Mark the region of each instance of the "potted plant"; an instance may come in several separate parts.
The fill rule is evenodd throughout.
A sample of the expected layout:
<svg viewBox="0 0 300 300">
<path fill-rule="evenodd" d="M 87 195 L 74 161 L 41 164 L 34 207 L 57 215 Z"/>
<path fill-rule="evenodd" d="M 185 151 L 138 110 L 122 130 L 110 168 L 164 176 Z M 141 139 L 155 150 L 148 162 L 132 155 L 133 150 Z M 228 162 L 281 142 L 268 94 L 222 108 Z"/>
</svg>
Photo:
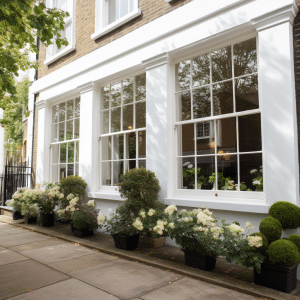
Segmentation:
<svg viewBox="0 0 300 300">
<path fill-rule="evenodd" d="M 21 188 L 16 191 L 12 197 L 14 199 L 8 200 L 6 201 L 6 205 L 9 206 L 13 207 L 13 220 L 16 220 L 23 219 L 23 217 L 21 213 L 22 202 L 23 200 L 23 195 L 26 189 L 25 188 Z"/>
<path fill-rule="evenodd" d="M 22 216 L 24 216 L 27 221 L 28 224 L 35 223 L 37 222 L 38 212 L 38 207 L 36 203 L 35 204 L 28 202 L 27 203 L 23 202 L 21 208 L 21 212 Z"/>
<path fill-rule="evenodd" d="M 82 198 L 79 202 L 79 197 L 77 197 L 70 201 L 70 209 L 72 212 L 71 218 L 72 216 L 71 229 L 73 234 L 77 237 L 81 238 L 93 236 L 95 229 L 102 225 L 106 218 L 100 222 L 101 218 L 102 217 L 98 218 L 99 209 L 96 209 L 95 201 L 90 199 L 87 203 L 83 203 Z"/>
<path fill-rule="evenodd" d="M 192 267 L 209 271 L 215 268 L 216 261 L 216 257 L 220 254 L 220 250 L 222 245 L 221 236 L 224 231 L 222 227 L 218 226 L 217 221 L 212 215 L 212 213 L 207 209 L 195 209 L 190 212 L 183 210 L 176 214 L 173 213 L 178 209 L 173 205 L 166 209 L 173 220 L 172 225 L 170 228 L 170 237 L 175 238 L 177 244 L 181 246 L 185 256 L 185 264 Z"/>
</svg>

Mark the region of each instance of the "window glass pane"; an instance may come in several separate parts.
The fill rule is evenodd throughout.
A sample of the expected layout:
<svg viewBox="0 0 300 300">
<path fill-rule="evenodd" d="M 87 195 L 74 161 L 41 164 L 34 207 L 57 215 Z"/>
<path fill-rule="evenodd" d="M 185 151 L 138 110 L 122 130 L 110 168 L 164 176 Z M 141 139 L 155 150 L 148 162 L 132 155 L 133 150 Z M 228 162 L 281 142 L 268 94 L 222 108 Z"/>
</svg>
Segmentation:
<svg viewBox="0 0 300 300">
<path fill-rule="evenodd" d="M 66 116 L 65 109 L 65 104 L 67 103 L 60 103 L 59 106 L 59 122 L 61 122 L 65 120 L 65 114 Z"/>
<path fill-rule="evenodd" d="M 75 118 L 79 118 L 80 116 L 80 99 L 79 97 L 75 99 Z"/>
<path fill-rule="evenodd" d="M 215 175 L 215 157 L 213 156 L 204 156 L 202 157 L 198 157 L 196 158 L 197 164 L 197 189 L 208 190 L 216 189 L 215 188 L 214 183 L 210 180 L 214 173 Z"/>
<path fill-rule="evenodd" d="M 176 91 L 181 90 L 186 90 L 190 88 L 190 60 L 186 60 L 186 61 L 180 63 L 175 66 L 176 70 L 177 78 Z"/>
<path fill-rule="evenodd" d="M 254 109 L 258 109 L 259 108 L 258 93 L 258 84 L 257 75 L 252 75 L 254 76 L 251 76 L 240 78 L 236 80 L 235 88 L 236 106 L 236 112 Z"/>
<path fill-rule="evenodd" d="M 58 105 L 54 105 L 52 108 L 52 123 L 57 123 L 58 121 L 58 113 L 59 115 L 58 110 Z"/>
<path fill-rule="evenodd" d="M 227 81 L 229 82 L 224 82 L 219 84 L 213 85 L 213 103 L 214 115 L 218 115 L 230 113 L 233 113 L 233 94 L 232 81 Z"/>
<path fill-rule="evenodd" d="M 79 162 L 79 141 L 76 141 L 75 143 L 76 147 L 75 160 L 77 162 Z"/>
<path fill-rule="evenodd" d="M 232 153 L 237 152 L 236 131 L 236 119 L 235 117 L 233 118 L 228 118 L 216 121 L 217 123 L 217 148 L 218 154 L 221 153 Z"/>
<path fill-rule="evenodd" d="M 113 162 L 113 184 L 114 186 L 118 184 L 119 184 L 121 176 L 123 173 L 123 161 L 118 161 L 120 162 Z"/>
<path fill-rule="evenodd" d="M 146 168 L 146 160 L 139 160 L 138 163 L 138 167 L 141 168 L 141 167 Z"/>
<path fill-rule="evenodd" d="M 196 128 L 196 143 L 197 155 L 201 155 L 206 154 L 215 153 L 215 141 L 214 122 L 212 121 L 205 121 L 207 122 L 197 123 L 195 124 Z"/>
<path fill-rule="evenodd" d="M 119 160 L 124 158 L 124 144 L 123 139 L 124 141 L 123 134 L 119 135 L 114 135 L 113 138 L 113 159 L 115 160 Z"/>
<path fill-rule="evenodd" d="M 124 163 L 124 172 L 126 172 L 130 170 L 131 169 L 137 168 L 136 167 L 136 160 L 125 160 Z"/>
<path fill-rule="evenodd" d="M 193 157 L 185 157 L 183 158 L 179 158 L 178 161 L 181 171 L 182 171 L 180 176 L 179 187 L 181 189 L 192 189 L 194 188 L 195 178 L 195 158 Z"/>
<path fill-rule="evenodd" d="M 59 123 L 59 139 L 60 141 L 64 141 L 65 139 L 65 122 L 61 122 L 63 123 Z"/>
<path fill-rule="evenodd" d="M 146 158 L 146 131 L 139 131 L 138 134 L 138 158 Z"/>
<path fill-rule="evenodd" d="M 134 132 L 126 134 L 126 139 L 127 143 L 126 148 L 127 149 L 126 154 L 126 158 L 133 159 L 137 158 L 136 157 L 136 132 Z"/>
<path fill-rule="evenodd" d="M 59 180 L 58 175 L 58 165 L 53 165 L 52 168 L 52 182 L 57 182 Z"/>
<path fill-rule="evenodd" d="M 146 127 L 146 102 L 140 102 L 135 104 L 136 110 L 136 128 L 142 128 Z"/>
<path fill-rule="evenodd" d="M 58 124 L 54 124 L 53 126 L 52 124 L 52 142 L 58 142 Z"/>
<path fill-rule="evenodd" d="M 66 177 L 66 166 L 64 163 L 63 165 L 59 165 L 59 170 L 60 174 L 59 179 L 60 180 Z"/>
<path fill-rule="evenodd" d="M 256 42 L 256 38 L 253 38 L 246 41 L 241 42 L 233 45 L 234 57 L 234 69 L 235 77 L 252 73 L 257 72 L 257 61 Z"/>
<path fill-rule="evenodd" d="M 67 102 L 67 119 L 72 119 L 73 117 L 73 107 L 74 105 L 73 100 L 71 100 Z"/>
<path fill-rule="evenodd" d="M 68 142 L 68 163 L 73 163 L 74 161 L 75 150 L 75 146 L 74 142 L 70 142 L 69 144 Z"/>
<path fill-rule="evenodd" d="M 111 106 L 113 107 L 120 106 L 121 104 L 121 83 L 117 83 L 113 85 L 111 85 Z"/>
<path fill-rule="evenodd" d="M 124 80 L 123 81 L 123 104 L 132 103 L 133 101 L 133 78 L 128 79 Z"/>
<path fill-rule="evenodd" d="M 101 164 L 102 166 L 102 185 L 105 185 L 110 186 L 111 184 L 111 162 L 105 162 Z"/>
<path fill-rule="evenodd" d="M 117 9 L 119 0 L 109 0 L 109 17 L 108 22 L 109 24 L 113 22 L 118 19 L 118 14 Z"/>
<path fill-rule="evenodd" d="M 197 57 L 192 60 L 192 73 L 193 87 L 198 87 L 210 83 L 210 67 L 209 54 L 206 54 L 201 56 Z"/>
<path fill-rule="evenodd" d="M 231 50 L 231 46 L 229 46 L 215 51 L 214 50 L 211 54 L 212 68 L 212 78 L 213 82 L 217 82 L 232 78 L 232 67 Z"/>
<path fill-rule="evenodd" d="M 70 140 L 73 139 L 73 120 L 71 121 L 67 121 L 66 124 L 66 140 Z M 79 124 L 79 119 L 76 119 L 75 122 L 75 124 L 77 120 Z M 76 129 L 78 129 L 77 127 Z M 76 138 L 78 138 L 77 136 Z"/>
<path fill-rule="evenodd" d="M 262 158 L 262 154 L 242 154 L 244 155 L 240 155 L 240 166 L 241 186 L 241 190 L 246 190 L 250 189 L 252 191 L 263 191 L 263 179 Z"/>
<path fill-rule="evenodd" d="M 119 10 L 120 8 L 119 16 L 120 18 L 128 14 L 129 10 L 129 0 L 119 0 Z"/>
<path fill-rule="evenodd" d="M 111 138 L 110 136 L 108 137 L 102 137 L 102 160 L 111 160 Z"/>
<path fill-rule="evenodd" d="M 102 127 L 102 134 L 109 133 L 109 111 L 103 111 L 102 113 L 101 111 Z"/>
<path fill-rule="evenodd" d="M 68 164 L 67 167 L 67 176 L 74 175 L 74 165 L 72 164 Z"/>
<path fill-rule="evenodd" d="M 102 89 L 102 102 L 101 109 L 109 109 L 109 105 L 110 89 L 110 85 L 108 85 L 103 88 Z"/>
<path fill-rule="evenodd" d="M 237 188 L 236 184 L 238 183 L 237 174 L 237 155 L 219 155 L 217 156 L 218 182 L 218 190 L 237 190 Z"/>
<path fill-rule="evenodd" d="M 211 116 L 211 102 L 210 87 L 208 86 L 209 87 L 204 87 L 199 89 L 193 90 L 193 111 L 194 115 L 193 118 L 195 119 L 200 118 L 207 117 Z"/>
<path fill-rule="evenodd" d="M 75 165 L 75 176 L 78 176 L 79 174 L 79 165 L 77 162 Z"/>
<path fill-rule="evenodd" d="M 239 129 L 239 151 L 241 152 L 258 151 L 262 150 L 261 141 L 261 121 L 260 114 L 253 114 L 255 115 L 250 115 L 238 117 Z"/>
<path fill-rule="evenodd" d="M 136 101 L 146 100 L 146 72 L 135 77 L 136 81 Z"/>
<path fill-rule="evenodd" d="M 74 139 L 78 139 L 79 138 L 80 126 L 80 119 L 75 119 L 74 122 L 75 122 L 74 127 L 75 125 L 74 130 Z"/>
<path fill-rule="evenodd" d="M 111 126 L 112 132 L 116 132 L 121 131 L 120 121 L 121 119 L 121 109 L 119 106 L 118 108 L 112 109 L 111 112 Z"/>
<path fill-rule="evenodd" d="M 187 92 L 184 92 L 176 94 L 177 101 L 179 109 L 179 112 L 178 121 L 190 120 L 191 118 L 191 95 L 190 91 L 185 91 Z"/>
<path fill-rule="evenodd" d="M 60 163 L 65 163 L 66 161 L 66 151 L 67 145 L 66 143 L 62 143 L 61 145 L 60 143 Z"/>
<path fill-rule="evenodd" d="M 127 105 L 123 106 L 123 130 L 132 130 L 133 128 L 133 105 Z"/>
<path fill-rule="evenodd" d="M 194 131 L 194 124 L 185 124 L 187 125 L 183 125 L 179 126 L 179 131 L 178 129 L 179 135 L 179 141 L 181 138 L 182 142 L 181 144 L 182 146 L 182 152 L 178 155 L 185 156 L 194 155 L 195 153 Z"/>
<path fill-rule="evenodd" d="M 51 146 L 52 152 L 52 164 L 56 164 L 58 163 L 59 155 L 59 144 L 55 144 Z"/>
</svg>

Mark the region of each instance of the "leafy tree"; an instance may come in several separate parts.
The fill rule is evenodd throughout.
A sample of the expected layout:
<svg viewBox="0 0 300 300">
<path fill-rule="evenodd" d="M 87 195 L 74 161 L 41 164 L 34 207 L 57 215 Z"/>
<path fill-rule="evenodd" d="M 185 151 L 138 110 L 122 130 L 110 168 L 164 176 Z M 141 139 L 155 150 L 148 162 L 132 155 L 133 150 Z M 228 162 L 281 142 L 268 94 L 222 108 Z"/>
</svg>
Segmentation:
<svg viewBox="0 0 300 300">
<path fill-rule="evenodd" d="M 64 30 L 64 18 L 70 14 L 54 8 L 54 9 L 46 8 L 44 4 L 34 0 L 6 0 L 0 2 L 0 108 L 5 109 L 7 104 L 18 101 L 16 87 L 14 84 L 14 76 L 18 76 L 18 72 L 20 69 L 24 71 L 29 68 L 38 68 L 37 62 L 31 62 L 28 57 L 29 51 L 39 53 L 35 41 L 35 37 L 38 37 L 45 46 L 49 46 L 52 42 L 53 37 L 56 36 L 56 43 L 59 49 L 63 45 L 68 45 L 67 39 L 62 39 L 59 31 Z"/>
</svg>

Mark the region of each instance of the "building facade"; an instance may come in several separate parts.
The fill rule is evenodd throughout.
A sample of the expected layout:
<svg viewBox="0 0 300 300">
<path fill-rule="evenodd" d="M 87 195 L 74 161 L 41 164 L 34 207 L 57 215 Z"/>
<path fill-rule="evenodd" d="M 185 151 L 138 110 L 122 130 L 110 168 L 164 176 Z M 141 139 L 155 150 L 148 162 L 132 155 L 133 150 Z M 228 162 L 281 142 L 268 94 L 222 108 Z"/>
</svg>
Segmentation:
<svg viewBox="0 0 300 300">
<path fill-rule="evenodd" d="M 298 9 L 294 0 L 154 0 L 67 0 L 63 1 L 49 0 L 46 6 L 60 8 L 71 12 L 62 35 L 68 39 L 69 45 L 63 48 L 40 46 L 38 78 L 30 88 L 31 98 L 36 100 L 34 136 L 33 159 L 37 185 L 47 181 L 55 182 L 68 175 L 80 175 L 88 182 L 88 197 L 95 200 L 102 213 L 110 213 L 122 202 L 117 185 L 122 174 L 129 169 L 142 166 L 155 172 L 161 185 L 160 200 L 167 205 L 175 204 L 181 208 L 207 207 L 214 210 L 217 216 L 228 221 L 251 222 L 256 226 L 267 214 L 271 204 L 282 199 L 299 205 L 299 171 L 297 125 L 293 38 L 294 22 Z"/>
</svg>

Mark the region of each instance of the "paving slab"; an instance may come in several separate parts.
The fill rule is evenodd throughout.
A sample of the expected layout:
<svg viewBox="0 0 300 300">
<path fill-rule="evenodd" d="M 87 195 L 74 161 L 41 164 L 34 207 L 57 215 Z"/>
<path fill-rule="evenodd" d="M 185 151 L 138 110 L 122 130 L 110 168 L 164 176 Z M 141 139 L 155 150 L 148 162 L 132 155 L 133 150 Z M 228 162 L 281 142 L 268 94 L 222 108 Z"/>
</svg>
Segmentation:
<svg viewBox="0 0 300 300">
<path fill-rule="evenodd" d="M 182 278 L 150 293 L 139 297 L 144 300 L 155 300 L 159 299 L 168 300 L 207 300 L 205 299 L 214 300 L 257 300 L 257 298 L 253 296 L 248 295 L 232 290 L 204 282 L 189 278 Z"/>
<path fill-rule="evenodd" d="M 66 280 L 70 278 L 70 277 L 57 271 L 37 262 L 30 260 L 19 262 L 7 265 L 0 266 L 0 299 L 4 299 L 15 296 L 19 295 L 28 291 L 36 289 Z"/>
<path fill-rule="evenodd" d="M 4 249 L 0 249 L 0 265 L 3 265 L 17 262 L 25 260 L 26 260 L 30 259 L 20 254 L 5 248 Z"/>
<path fill-rule="evenodd" d="M 117 259 L 117 257 L 110 255 L 102 253 L 96 253 L 94 254 L 86 255 L 79 257 L 74 258 L 49 264 L 49 267 L 51 267 L 64 273 L 68 273 L 86 268 L 100 264 L 106 263 L 113 260 Z"/>
<path fill-rule="evenodd" d="M 85 247 L 78 245 L 70 243 L 65 243 L 57 245 L 51 246 L 50 246 L 32 250 L 29 250 L 24 253 L 23 254 L 35 260 L 48 265 L 57 262 L 77 257 L 83 256 L 84 255 L 93 254 L 97 253 L 95 251 Z"/>
<path fill-rule="evenodd" d="M 69 273 L 69 275 L 85 282 L 123 299 L 130 299 L 135 298 L 154 290 L 182 277 L 180 275 L 169 272 L 141 264 L 120 259 L 119 259 L 112 262 L 106 263 L 81 270 Z"/>
<path fill-rule="evenodd" d="M 53 239 L 41 240 L 43 241 L 33 243 L 9 247 L 9 249 L 14 251 L 16 252 L 20 252 L 42 248 L 49 246 L 52 246 L 61 244 L 65 243 L 65 241 L 55 238 L 51 238 Z"/>
<path fill-rule="evenodd" d="M 14 227 L 9 227 L 11 228 L 8 228 L 0 230 L 0 237 L 10 235 L 24 233 L 28 233 L 28 230 Z"/>
<path fill-rule="evenodd" d="M 7 236 L 0 236 L 0 245 L 5 247 L 9 247 L 11 246 L 27 244 L 43 240 L 50 239 L 52 239 L 51 238 L 45 235 L 39 234 L 38 233 L 25 231 L 24 233 L 15 234 Z"/>
<path fill-rule="evenodd" d="M 46 300 L 64 300 L 68 299 L 77 300 L 81 300 L 85 299 L 92 300 L 117 300 L 120 299 L 108 293 L 102 291 L 94 287 L 75 279 L 71 279 L 58 283 L 33 291 L 9 299 L 16 300 L 35 300 L 39 299 Z"/>
<path fill-rule="evenodd" d="M 11 228 L 15 228 L 15 227 L 6 223 L 2 223 L 1 221 L 0 226 L 0 230 Z"/>
</svg>

